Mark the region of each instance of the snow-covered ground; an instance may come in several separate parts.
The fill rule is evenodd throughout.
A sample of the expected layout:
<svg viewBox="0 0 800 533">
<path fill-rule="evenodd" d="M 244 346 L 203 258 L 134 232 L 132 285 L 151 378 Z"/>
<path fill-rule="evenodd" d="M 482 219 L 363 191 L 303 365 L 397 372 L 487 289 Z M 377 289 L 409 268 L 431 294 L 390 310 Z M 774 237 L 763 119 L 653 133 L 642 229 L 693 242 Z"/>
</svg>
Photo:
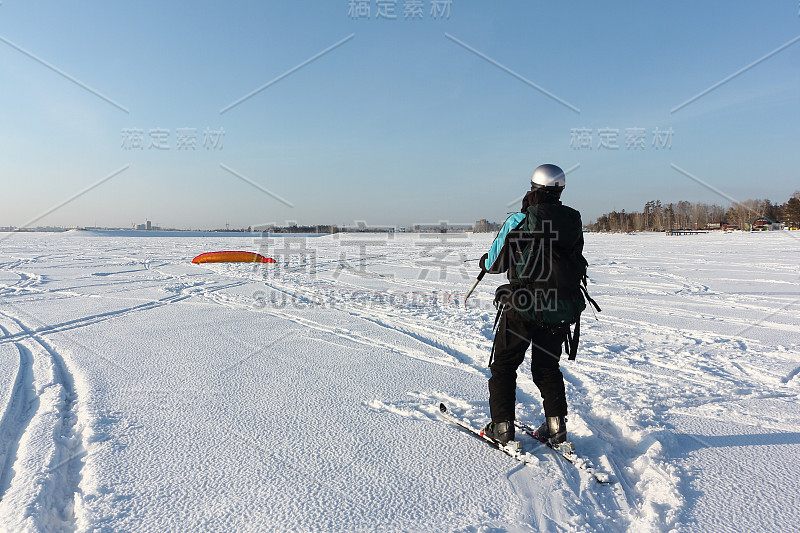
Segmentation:
<svg viewBox="0 0 800 533">
<path fill-rule="evenodd" d="M 539 461 L 525 466 L 436 418 L 439 401 L 477 428 L 487 422 L 487 361 L 492 339 L 492 294 L 502 277 L 488 275 L 465 311 L 462 300 L 476 273 L 476 264 L 461 261 L 479 257 L 491 242 L 492 235 L 348 235 L 259 239 L 201 236 L 134 236 L 72 232 L 60 234 L 0 234 L 0 529 L 10 531 L 791 531 L 800 525 L 800 268 L 800 235 L 787 232 L 682 236 L 586 234 L 591 293 L 604 310 L 596 318 L 585 312 L 578 360 L 562 364 L 568 390 L 570 434 L 578 452 L 615 481 L 603 487 L 529 440 L 522 444 Z M 226 249 L 261 251 L 278 259 L 276 265 L 190 264 L 198 253 Z M 517 418 L 537 425 L 543 412 L 526 364 L 519 370 Z"/>
</svg>

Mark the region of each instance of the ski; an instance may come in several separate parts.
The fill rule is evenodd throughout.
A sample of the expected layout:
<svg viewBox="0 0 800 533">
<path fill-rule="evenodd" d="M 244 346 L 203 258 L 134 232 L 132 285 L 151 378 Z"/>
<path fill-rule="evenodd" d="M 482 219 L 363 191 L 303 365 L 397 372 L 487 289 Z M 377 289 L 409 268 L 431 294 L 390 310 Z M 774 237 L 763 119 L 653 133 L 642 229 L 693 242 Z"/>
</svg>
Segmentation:
<svg viewBox="0 0 800 533">
<path fill-rule="evenodd" d="M 507 455 L 525 464 L 532 466 L 538 464 L 538 459 L 528 453 L 521 453 L 521 444 L 517 441 L 511 441 L 507 444 L 503 444 L 483 434 L 481 430 L 476 429 L 470 425 L 456 418 L 448 411 L 447 407 L 444 403 L 440 403 L 439 408 L 439 415 L 441 419 L 455 426 L 474 437 L 479 439 L 492 447 L 501 451 Z"/>
<path fill-rule="evenodd" d="M 575 454 L 574 447 L 570 442 L 560 446 L 554 446 L 549 440 L 538 435 L 538 428 L 534 428 L 527 424 L 517 421 L 514 422 L 516 427 L 534 439 L 548 447 L 557 456 L 571 464 L 575 467 L 585 471 L 592 475 L 598 484 L 611 484 L 608 474 L 598 472 L 589 464 L 587 460 Z"/>
<path fill-rule="evenodd" d="M 445 421 L 456 426 L 465 432 L 519 461 L 529 465 L 535 465 L 539 461 L 528 452 L 522 453 L 520 441 L 511 441 L 505 445 L 483 434 L 481 430 L 477 429 L 453 416 L 443 402 L 439 404 L 439 416 Z M 567 462 L 576 468 L 585 471 L 590 474 L 597 483 L 603 485 L 611 484 L 608 474 L 598 472 L 583 458 L 574 453 L 574 447 L 570 442 L 568 447 L 562 446 L 557 447 L 552 445 L 549 440 L 541 438 L 537 433 L 537 429 L 518 421 L 514 421 L 515 427 L 523 432 L 538 442 L 543 444 L 555 455 Z"/>
</svg>

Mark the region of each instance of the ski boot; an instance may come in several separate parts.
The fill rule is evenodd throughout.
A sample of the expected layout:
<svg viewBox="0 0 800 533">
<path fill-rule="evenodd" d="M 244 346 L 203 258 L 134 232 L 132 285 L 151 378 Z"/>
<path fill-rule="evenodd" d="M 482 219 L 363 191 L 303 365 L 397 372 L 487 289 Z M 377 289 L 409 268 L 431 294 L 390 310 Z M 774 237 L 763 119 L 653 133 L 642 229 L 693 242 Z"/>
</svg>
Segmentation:
<svg viewBox="0 0 800 533">
<path fill-rule="evenodd" d="M 566 426 L 566 417 L 562 416 L 555 416 L 553 417 L 546 417 L 546 421 L 537 429 L 536 433 L 538 437 L 549 442 L 554 449 L 568 453 L 570 453 L 575 449 L 571 443 L 566 442 L 567 435 Z"/>
<path fill-rule="evenodd" d="M 481 432 L 481 436 L 485 436 L 505 446 L 510 441 L 514 440 L 515 433 L 513 421 L 503 421 L 501 422 L 491 422 L 485 426 Z"/>
<path fill-rule="evenodd" d="M 564 443 L 566 440 L 567 435 L 566 426 L 566 417 L 562 416 L 557 417 L 547 417 L 546 421 L 548 437 L 551 443 L 555 446 Z"/>
</svg>

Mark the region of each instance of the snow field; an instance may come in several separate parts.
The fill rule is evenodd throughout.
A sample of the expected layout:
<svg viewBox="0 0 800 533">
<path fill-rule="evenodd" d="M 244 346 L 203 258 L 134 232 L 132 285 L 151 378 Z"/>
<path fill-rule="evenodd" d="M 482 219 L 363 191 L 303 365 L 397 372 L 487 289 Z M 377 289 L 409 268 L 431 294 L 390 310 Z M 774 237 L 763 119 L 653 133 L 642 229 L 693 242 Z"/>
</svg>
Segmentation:
<svg viewBox="0 0 800 533">
<path fill-rule="evenodd" d="M 10 531 L 267 531 L 722 531 L 792 529 L 800 520 L 798 513 L 800 423 L 797 303 L 800 299 L 800 247 L 791 234 L 713 234 L 682 237 L 586 234 L 591 293 L 603 309 L 596 322 L 589 309 L 584 315 L 578 361 L 562 363 L 570 408 L 568 431 L 579 453 L 616 482 L 603 487 L 532 441 L 522 441 L 535 464 L 525 466 L 436 419 L 437 404 L 444 400 L 456 416 L 478 428 L 488 421 L 487 362 L 492 340 L 493 291 L 503 278 L 487 275 L 464 310 L 463 295 L 474 279 L 474 264 L 461 261 L 479 257 L 491 243 L 491 235 L 348 235 L 259 239 L 206 237 L 126 237 L 75 233 L 55 235 L 17 234 L 3 242 L 0 263 L 0 524 Z M 193 255 L 219 249 L 246 249 L 275 256 L 277 265 L 190 265 Z M 518 372 L 517 417 L 536 426 L 544 414 L 526 362 Z"/>
</svg>

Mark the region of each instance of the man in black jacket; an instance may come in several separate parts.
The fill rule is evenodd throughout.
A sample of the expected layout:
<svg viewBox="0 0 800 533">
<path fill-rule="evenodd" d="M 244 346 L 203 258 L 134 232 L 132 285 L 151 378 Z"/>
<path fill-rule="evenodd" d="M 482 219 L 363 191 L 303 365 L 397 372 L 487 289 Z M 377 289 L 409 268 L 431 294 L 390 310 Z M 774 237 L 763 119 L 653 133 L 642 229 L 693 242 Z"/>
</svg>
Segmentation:
<svg viewBox="0 0 800 533">
<path fill-rule="evenodd" d="M 523 199 L 521 212 L 511 215 L 502 227 L 489 252 L 481 258 L 481 268 L 489 273 L 507 273 L 510 284 L 499 287 L 495 302 L 499 310 L 490 366 L 492 376 L 489 381 L 490 405 L 492 422 L 484 428 L 484 434 L 502 443 L 514 440 L 514 429 L 517 367 L 523 362 L 528 346 L 532 346 L 531 367 L 533 379 L 541 394 L 546 419 L 537 433 L 557 447 L 566 441 L 566 422 L 567 406 L 563 376 L 559 366 L 562 344 L 571 339 L 569 325 L 577 320 L 585 304 L 579 285 L 585 274 L 586 262 L 582 255 L 583 243 L 582 226 L 579 212 L 562 204 L 559 198 L 565 186 L 565 174 L 558 166 L 547 164 L 536 168 L 531 179 L 531 190 Z"/>
</svg>

